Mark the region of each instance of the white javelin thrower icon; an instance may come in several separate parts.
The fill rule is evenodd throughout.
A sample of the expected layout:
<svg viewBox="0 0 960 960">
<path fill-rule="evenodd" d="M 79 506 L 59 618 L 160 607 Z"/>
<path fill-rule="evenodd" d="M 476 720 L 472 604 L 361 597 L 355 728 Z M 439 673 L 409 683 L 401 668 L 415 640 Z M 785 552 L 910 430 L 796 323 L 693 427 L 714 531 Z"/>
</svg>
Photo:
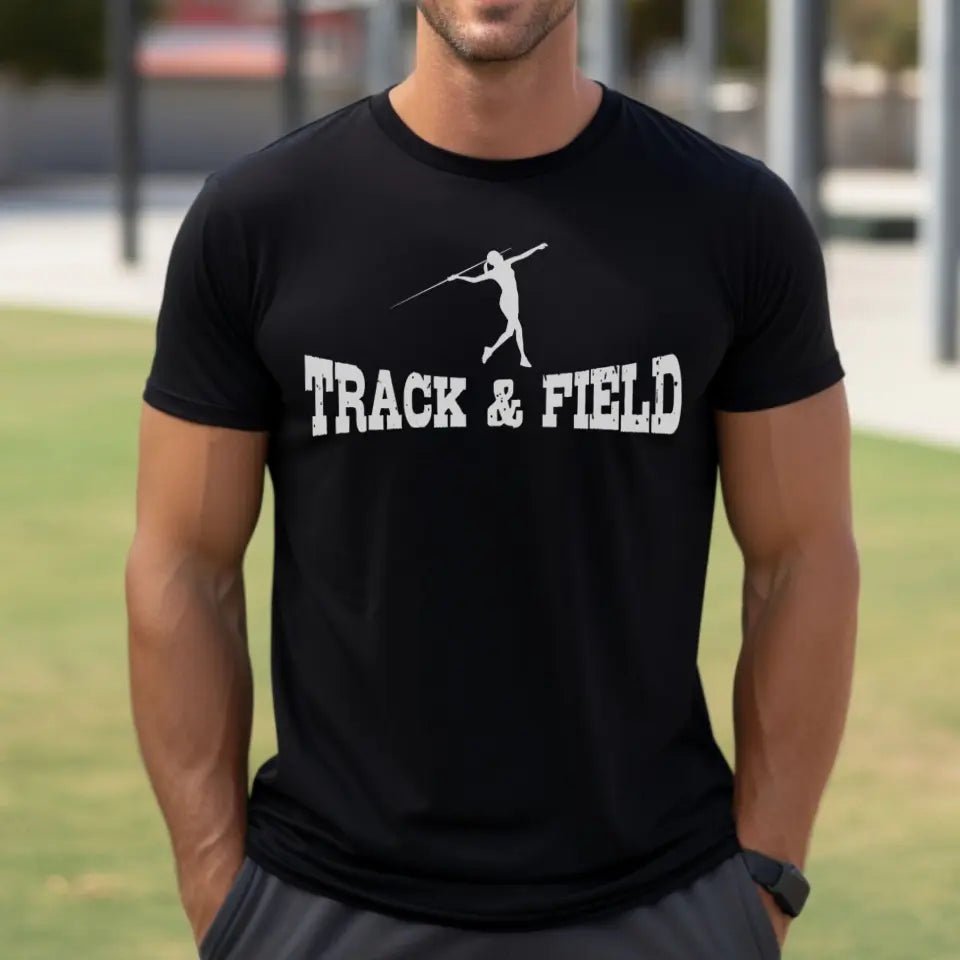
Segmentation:
<svg viewBox="0 0 960 960">
<path fill-rule="evenodd" d="M 483 364 L 508 339 L 515 337 L 519 349 L 521 366 L 530 368 L 531 364 L 524 351 L 522 330 L 519 318 L 519 294 L 513 264 L 547 248 L 547 243 L 542 243 L 508 259 L 502 255 L 510 251 L 509 247 L 501 251 L 491 250 L 484 259 L 393 305 L 391 309 L 401 305 L 448 282 L 459 280 L 474 284 L 487 280 L 494 280 L 500 288 L 499 306 L 508 323 L 494 345 L 485 347 L 482 356 Z M 482 264 L 484 268 L 479 275 L 469 276 L 469 272 Z"/>
</svg>

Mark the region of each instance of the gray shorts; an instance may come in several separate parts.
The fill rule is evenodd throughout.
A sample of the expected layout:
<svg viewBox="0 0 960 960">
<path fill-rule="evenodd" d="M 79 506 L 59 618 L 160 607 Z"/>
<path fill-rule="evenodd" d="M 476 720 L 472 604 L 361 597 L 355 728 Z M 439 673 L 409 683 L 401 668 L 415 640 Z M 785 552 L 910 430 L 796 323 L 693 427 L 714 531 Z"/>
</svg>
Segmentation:
<svg viewBox="0 0 960 960">
<path fill-rule="evenodd" d="M 776 960 L 781 955 L 770 919 L 739 852 L 683 889 L 674 891 L 653 904 L 635 907 L 600 919 L 546 929 L 526 931 L 477 931 L 406 920 L 359 908 L 291 886 L 269 874 L 248 857 L 200 947 L 201 960 Z"/>
</svg>

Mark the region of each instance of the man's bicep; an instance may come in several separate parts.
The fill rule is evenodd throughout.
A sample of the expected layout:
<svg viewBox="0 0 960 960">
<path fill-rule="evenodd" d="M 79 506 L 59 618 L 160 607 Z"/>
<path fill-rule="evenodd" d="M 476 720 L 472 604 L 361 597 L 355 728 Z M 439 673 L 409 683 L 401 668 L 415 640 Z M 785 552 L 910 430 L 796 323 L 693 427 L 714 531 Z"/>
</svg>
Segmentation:
<svg viewBox="0 0 960 960">
<path fill-rule="evenodd" d="M 747 561 L 763 562 L 787 555 L 818 539 L 847 536 L 851 525 L 850 486 L 850 429 L 844 384 L 839 382 L 805 399 L 764 410 L 739 413 L 717 412 L 717 422 L 722 490 L 729 523 Z"/>
<path fill-rule="evenodd" d="M 142 409 L 137 499 L 137 538 L 220 569 L 239 566 L 256 524 L 261 504 L 268 437 L 267 433 L 206 425 L 171 416 L 145 403 Z"/>
</svg>

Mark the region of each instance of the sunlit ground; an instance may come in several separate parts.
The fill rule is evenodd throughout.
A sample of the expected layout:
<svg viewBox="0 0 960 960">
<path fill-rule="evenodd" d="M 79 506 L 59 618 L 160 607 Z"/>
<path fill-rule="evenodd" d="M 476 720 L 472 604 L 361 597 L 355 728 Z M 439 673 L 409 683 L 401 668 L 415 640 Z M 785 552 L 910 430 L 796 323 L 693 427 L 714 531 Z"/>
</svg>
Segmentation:
<svg viewBox="0 0 960 960">
<path fill-rule="evenodd" d="M 132 528 L 136 421 L 153 332 L 148 324 L 0 310 L 0 751 L 0 955 L 17 960 L 161 960 L 193 957 L 186 925 L 178 911 L 165 835 L 136 754 L 127 701 L 122 565 Z M 857 516 L 864 585 L 856 690 L 847 741 L 821 817 L 809 868 L 815 887 L 806 915 L 794 926 L 786 956 L 802 960 L 955 960 L 960 948 L 960 531 L 960 453 L 859 435 L 855 450 Z M 738 561 L 721 519 L 715 543 L 701 661 L 719 736 L 730 749 L 729 688 L 738 642 Z M 267 666 L 268 530 L 259 530 L 249 559 L 248 585 L 258 697 L 253 767 L 270 753 L 272 737 Z"/>
</svg>

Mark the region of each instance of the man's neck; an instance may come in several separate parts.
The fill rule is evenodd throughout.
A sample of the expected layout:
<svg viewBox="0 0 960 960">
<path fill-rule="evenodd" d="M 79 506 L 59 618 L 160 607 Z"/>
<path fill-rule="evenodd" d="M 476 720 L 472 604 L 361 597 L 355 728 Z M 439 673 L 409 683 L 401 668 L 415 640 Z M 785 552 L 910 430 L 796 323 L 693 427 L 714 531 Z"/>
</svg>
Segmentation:
<svg viewBox="0 0 960 960">
<path fill-rule="evenodd" d="M 551 32 L 526 58 L 507 62 L 467 63 L 457 58 L 418 13 L 416 63 L 414 71 L 390 91 L 390 101 L 399 116 L 412 131 L 432 144 L 462 155 L 493 159 L 514 159 L 539 155 L 564 147 L 585 127 L 598 108 L 602 92 L 598 84 L 583 75 L 576 64 L 577 37 L 576 18 L 573 14 Z"/>
</svg>

